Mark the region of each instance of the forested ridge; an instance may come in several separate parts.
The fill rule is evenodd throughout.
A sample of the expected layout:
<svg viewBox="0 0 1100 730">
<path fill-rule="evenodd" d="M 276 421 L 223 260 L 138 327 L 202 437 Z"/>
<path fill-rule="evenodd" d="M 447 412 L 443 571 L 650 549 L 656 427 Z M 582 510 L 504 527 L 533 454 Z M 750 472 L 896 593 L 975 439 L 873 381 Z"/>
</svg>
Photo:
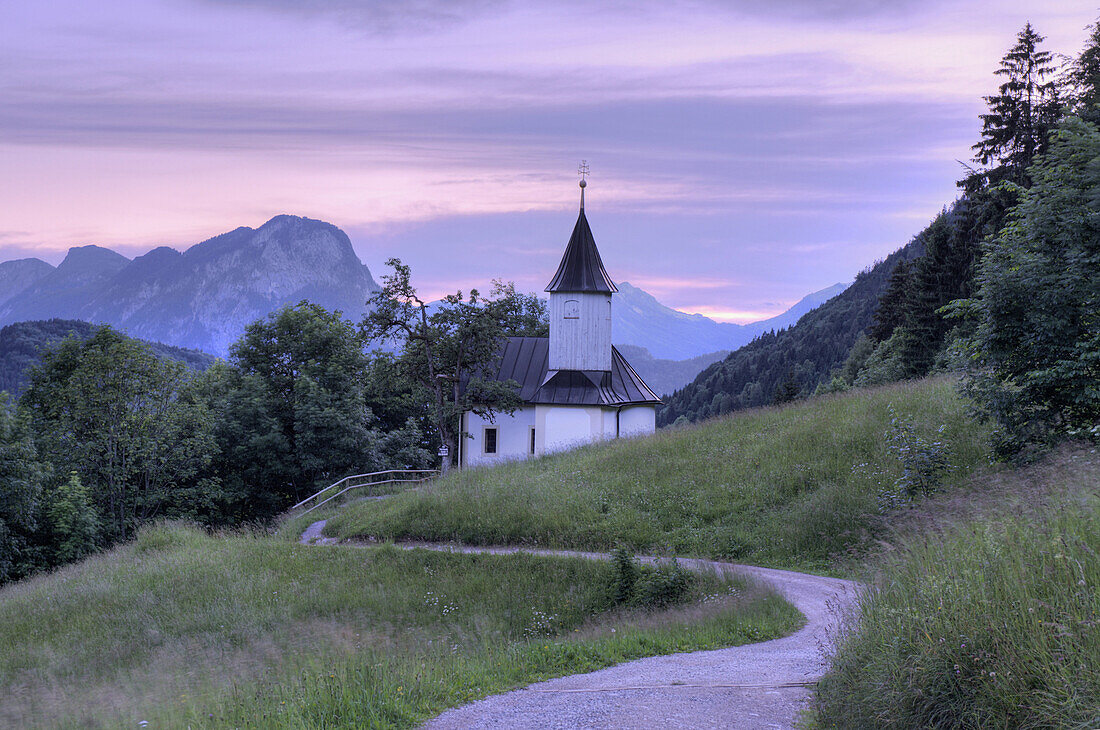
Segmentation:
<svg viewBox="0 0 1100 730">
<path fill-rule="evenodd" d="M 811 391 L 847 358 L 855 342 L 872 322 L 879 298 L 885 289 L 891 273 L 900 262 L 911 260 L 923 254 L 923 240 L 919 238 L 858 275 L 852 285 L 838 295 L 804 315 L 790 328 L 764 334 L 703 371 L 688 385 L 668 397 L 658 413 L 658 425 L 669 425 L 681 417 L 694 421 L 740 409 L 771 404 L 778 386 L 789 381 L 797 384 L 798 391 Z"/>
<path fill-rule="evenodd" d="M 91 337 L 97 326 L 84 321 L 59 319 L 19 322 L 0 328 L 0 390 L 15 395 L 21 393 L 27 383 L 29 369 L 39 362 L 43 350 L 68 337 L 85 340 Z M 215 357 L 199 350 L 184 348 L 143 340 L 158 356 L 178 361 L 196 370 L 204 370 L 214 362 Z"/>
</svg>

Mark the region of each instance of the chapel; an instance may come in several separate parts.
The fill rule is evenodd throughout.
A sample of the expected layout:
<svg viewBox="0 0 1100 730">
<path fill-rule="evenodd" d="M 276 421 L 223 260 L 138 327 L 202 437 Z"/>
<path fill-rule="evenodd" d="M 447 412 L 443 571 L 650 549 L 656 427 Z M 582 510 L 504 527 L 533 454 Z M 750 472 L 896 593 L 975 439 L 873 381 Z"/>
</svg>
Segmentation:
<svg viewBox="0 0 1100 730">
<path fill-rule="evenodd" d="M 597 441 L 654 433 L 656 406 L 661 401 L 612 344 L 612 296 L 618 290 L 605 269 L 585 215 L 584 196 L 586 181 L 581 179 L 580 213 L 560 264 L 545 291 L 549 293 L 549 337 L 511 337 L 505 342 L 495 379 L 518 382 L 523 405 L 511 414 L 496 414 L 491 421 L 469 411 L 462 416 L 462 430 L 471 437 L 460 440 L 460 466 L 484 465 L 552 453 Z"/>
</svg>

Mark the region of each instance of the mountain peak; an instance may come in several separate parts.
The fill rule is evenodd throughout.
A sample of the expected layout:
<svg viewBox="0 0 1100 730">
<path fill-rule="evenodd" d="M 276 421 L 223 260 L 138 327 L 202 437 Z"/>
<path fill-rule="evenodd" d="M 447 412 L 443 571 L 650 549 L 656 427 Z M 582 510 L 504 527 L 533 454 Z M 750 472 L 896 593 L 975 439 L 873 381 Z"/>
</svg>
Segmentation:
<svg viewBox="0 0 1100 730">
<path fill-rule="evenodd" d="M 109 249 L 94 244 L 70 248 L 65 258 L 57 268 L 57 271 L 98 271 L 114 269 L 120 269 L 129 262 L 128 258 Z"/>
<path fill-rule="evenodd" d="M 24 258 L 0 263 L 0 304 L 9 300 L 34 284 L 54 271 L 54 267 L 38 258 Z"/>
</svg>

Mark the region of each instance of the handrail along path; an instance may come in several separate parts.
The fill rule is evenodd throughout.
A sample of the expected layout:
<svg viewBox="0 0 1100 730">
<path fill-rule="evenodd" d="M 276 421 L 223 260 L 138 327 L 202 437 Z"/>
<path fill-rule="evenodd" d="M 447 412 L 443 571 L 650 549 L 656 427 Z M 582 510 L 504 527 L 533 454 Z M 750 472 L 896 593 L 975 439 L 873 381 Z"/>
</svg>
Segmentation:
<svg viewBox="0 0 1100 730">
<path fill-rule="evenodd" d="M 320 502 L 301 512 L 299 516 L 306 514 L 352 490 L 368 487 L 376 487 L 389 484 L 417 484 L 433 480 L 440 475 L 440 471 L 435 469 L 404 470 L 400 469 L 390 469 L 381 471 L 347 476 L 311 495 L 291 507 L 288 511 L 293 511 L 316 499 L 332 490 L 339 489 L 339 491 Z M 342 489 L 338 488 L 345 484 L 358 480 L 365 480 L 360 483 L 350 484 Z M 381 478 L 389 475 L 395 475 L 389 478 Z"/>
</svg>

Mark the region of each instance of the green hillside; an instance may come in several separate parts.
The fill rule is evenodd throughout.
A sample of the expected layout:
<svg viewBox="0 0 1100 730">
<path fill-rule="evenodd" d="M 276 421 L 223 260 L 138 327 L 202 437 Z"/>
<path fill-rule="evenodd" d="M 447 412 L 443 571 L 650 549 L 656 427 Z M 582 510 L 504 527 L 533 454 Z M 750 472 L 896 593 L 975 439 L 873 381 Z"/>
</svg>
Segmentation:
<svg viewBox="0 0 1100 730">
<path fill-rule="evenodd" d="M 988 463 L 986 430 L 972 421 L 952 379 L 939 378 L 818 398 L 781 408 L 758 409 L 688 427 L 664 430 L 651 437 L 601 444 L 534 460 L 452 474 L 429 490 L 350 507 L 329 521 L 325 533 L 335 536 L 456 541 L 477 544 L 514 544 L 608 549 L 622 543 L 641 551 L 659 551 L 734 559 L 751 563 L 824 569 L 834 564 L 833 558 L 868 542 L 881 527 L 879 503 L 901 474 L 902 465 L 884 437 L 893 416 L 912 419 L 918 435 L 936 439 L 940 426 L 949 445 L 951 467 L 945 483 L 961 484 L 972 471 Z"/>
<path fill-rule="evenodd" d="M 524 555 L 467 555 L 414 550 L 303 546 L 259 536 L 212 536 L 186 527 L 163 525 L 147 528 L 130 544 L 47 575 L 5 586 L 0 596 L 0 727 L 123 727 L 188 728 L 211 727 L 258 728 L 411 727 L 447 708 L 540 679 L 598 668 L 641 656 L 742 644 L 785 635 L 802 622 L 797 610 L 769 592 L 743 581 L 688 573 L 685 589 L 670 607 L 615 604 L 616 571 L 609 562 Z M 660 574 L 648 568 L 639 581 L 658 586 Z"/>
<path fill-rule="evenodd" d="M 841 646 L 830 674 L 818 685 L 819 728 L 1091 728 L 1100 727 L 1100 542 L 1100 461 L 1093 448 L 1075 448 L 1045 458 L 1041 464 L 979 480 L 966 499 L 940 500 L 898 521 L 869 572 L 869 582 L 878 589 L 864 596 L 858 630 Z"/>
<path fill-rule="evenodd" d="M 0 391 L 19 394 L 27 384 L 27 373 L 30 367 L 38 363 L 40 351 L 70 336 L 83 340 L 88 339 L 96 329 L 96 325 L 78 320 L 52 319 L 48 320 L 18 322 L 0 328 Z M 143 340 L 159 357 L 178 361 L 196 370 L 204 370 L 214 362 L 214 357 L 202 351 L 172 346 Z"/>
</svg>

